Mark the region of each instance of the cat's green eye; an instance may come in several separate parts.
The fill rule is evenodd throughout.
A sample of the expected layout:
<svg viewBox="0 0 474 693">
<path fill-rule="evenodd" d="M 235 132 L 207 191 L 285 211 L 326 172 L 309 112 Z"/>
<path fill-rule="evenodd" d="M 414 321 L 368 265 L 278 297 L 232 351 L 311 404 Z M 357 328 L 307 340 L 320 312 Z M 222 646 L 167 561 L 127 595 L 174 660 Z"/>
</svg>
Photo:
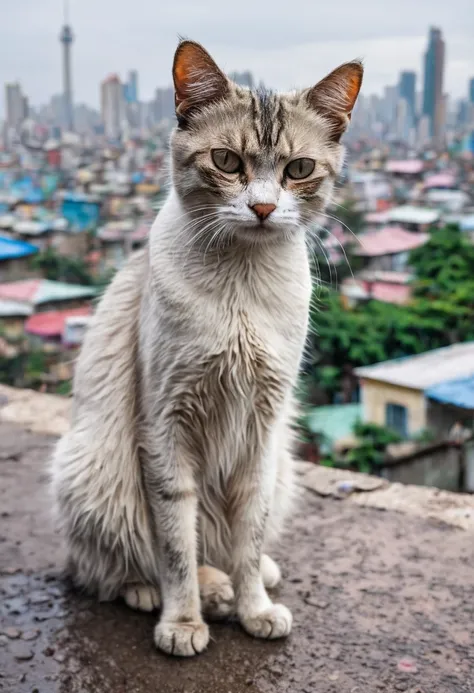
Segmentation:
<svg viewBox="0 0 474 693">
<path fill-rule="evenodd" d="M 211 152 L 213 162 L 218 169 L 224 172 L 232 174 L 233 173 L 237 173 L 241 168 L 242 163 L 240 157 L 232 151 L 227 149 L 213 149 Z"/>
<path fill-rule="evenodd" d="M 285 171 L 289 178 L 297 180 L 306 178 L 312 174 L 315 168 L 315 161 L 310 158 L 300 158 L 292 161 L 287 165 Z"/>
</svg>

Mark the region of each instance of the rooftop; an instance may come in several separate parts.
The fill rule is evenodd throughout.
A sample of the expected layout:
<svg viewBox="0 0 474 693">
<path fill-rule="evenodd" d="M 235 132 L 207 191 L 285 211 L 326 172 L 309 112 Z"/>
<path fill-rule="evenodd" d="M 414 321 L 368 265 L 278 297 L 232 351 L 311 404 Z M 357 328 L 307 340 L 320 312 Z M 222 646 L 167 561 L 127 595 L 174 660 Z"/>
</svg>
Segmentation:
<svg viewBox="0 0 474 693">
<path fill-rule="evenodd" d="M 470 376 L 474 374 L 474 342 L 468 342 L 426 352 L 422 354 L 383 362 L 370 366 L 358 368 L 355 372 L 360 378 L 373 380 L 423 391 L 446 381 Z"/>
<path fill-rule="evenodd" d="M 387 220 L 395 223 L 402 224 L 406 223 L 411 224 L 432 224 L 438 221 L 441 216 L 441 212 L 437 210 L 409 205 L 398 206 L 387 211 Z"/>
<path fill-rule="evenodd" d="M 32 255 L 38 252 L 37 247 L 26 242 L 15 240 L 0 236 L 0 261 L 7 260 L 16 259 Z"/>
<path fill-rule="evenodd" d="M 14 282 L 0 284 L 0 299 L 4 299 L 29 304 L 35 306 L 44 303 L 55 301 L 68 300 L 72 300 L 76 298 L 93 298 L 97 293 L 95 288 L 90 286 L 75 285 L 66 283 L 41 279 L 32 279 L 30 280 L 22 280 Z"/>
<path fill-rule="evenodd" d="M 419 159 L 410 159 L 406 160 L 395 160 L 387 161 L 385 168 L 386 171 L 390 173 L 403 174 L 418 174 L 422 172 L 424 168 L 424 162 Z"/>
<path fill-rule="evenodd" d="M 432 399 L 458 407 L 466 409 L 474 410 L 474 374 L 470 377 L 452 380 L 440 383 L 429 388 L 425 391 L 425 395 Z"/>
<path fill-rule="evenodd" d="M 65 325 L 68 319 L 74 317 L 88 316 L 91 312 L 90 308 L 87 306 L 78 308 L 55 311 L 51 311 L 38 313 L 29 317 L 25 324 L 25 331 L 31 334 L 42 337 L 57 337 L 63 334 Z"/>
<path fill-rule="evenodd" d="M 373 232 L 369 232 L 359 236 L 360 246 L 355 250 L 356 254 L 365 257 L 374 257 L 405 252 L 419 247 L 425 244 L 429 238 L 429 234 L 411 232 L 399 226 L 389 226 Z"/>
<path fill-rule="evenodd" d="M 454 174 L 450 173 L 439 173 L 437 174 L 431 175 L 426 178 L 423 183 L 423 187 L 426 189 L 433 188 L 451 188 L 455 187 L 456 182 L 456 178 Z"/>
</svg>

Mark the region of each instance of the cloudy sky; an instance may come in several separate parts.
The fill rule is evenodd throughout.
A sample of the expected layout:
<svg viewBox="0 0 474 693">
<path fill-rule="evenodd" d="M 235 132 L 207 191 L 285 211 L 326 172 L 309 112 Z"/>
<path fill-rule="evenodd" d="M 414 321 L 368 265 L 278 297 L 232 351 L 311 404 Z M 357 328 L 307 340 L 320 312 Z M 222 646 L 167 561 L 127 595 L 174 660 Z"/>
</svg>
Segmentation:
<svg viewBox="0 0 474 693">
<path fill-rule="evenodd" d="M 151 99 L 155 86 L 169 84 L 172 56 L 179 34 L 202 42 L 226 71 L 250 69 L 269 86 L 284 89 L 312 84 L 338 64 L 355 57 L 363 57 L 366 65 L 365 94 L 380 92 L 385 84 L 394 84 L 401 69 L 420 70 L 429 25 L 441 26 L 447 45 L 445 90 L 457 97 L 466 95 L 468 79 L 474 75 L 474 17 L 473 0 L 296 0 L 148 0 L 70 0 L 70 15 L 76 38 L 73 48 L 73 82 L 75 101 L 97 106 L 99 101 L 99 82 L 109 73 L 117 71 L 123 78 L 131 67 L 139 70 L 140 98 Z M 0 83 L 19 80 L 34 106 L 45 102 L 61 89 L 61 66 L 58 36 L 63 14 L 63 0 L 0 0 Z M 3 93 L 0 89 L 0 113 L 3 109 Z"/>
</svg>

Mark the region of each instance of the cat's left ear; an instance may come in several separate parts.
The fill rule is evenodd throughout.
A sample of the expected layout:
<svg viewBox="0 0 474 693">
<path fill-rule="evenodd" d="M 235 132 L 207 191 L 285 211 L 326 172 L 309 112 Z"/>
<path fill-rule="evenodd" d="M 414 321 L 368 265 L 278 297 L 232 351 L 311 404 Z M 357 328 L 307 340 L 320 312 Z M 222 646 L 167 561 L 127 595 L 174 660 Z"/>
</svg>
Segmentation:
<svg viewBox="0 0 474 693">
<path fill-rule="evenodd" d="M 195 111 L 202 107 L 225 97 L 229 91 L 229 81 L 206 50 L 198 43 L 186 40 L 180 43 L 175 54 L 173 66 L 173 77 L 175 89 L 175 104 L 178 121 L 182 123 Z"/>
<path fill-rule="evenodd" d="M 330 122 L 333 141 L 339 141 L 350 120 L 353 109 L 361 87 L 363 75 L 363 65 L 359 60 L 341 65 L 312 88 L 306 92 L 306 97 L 311 107 L 326 118 Z"/>
</svg>

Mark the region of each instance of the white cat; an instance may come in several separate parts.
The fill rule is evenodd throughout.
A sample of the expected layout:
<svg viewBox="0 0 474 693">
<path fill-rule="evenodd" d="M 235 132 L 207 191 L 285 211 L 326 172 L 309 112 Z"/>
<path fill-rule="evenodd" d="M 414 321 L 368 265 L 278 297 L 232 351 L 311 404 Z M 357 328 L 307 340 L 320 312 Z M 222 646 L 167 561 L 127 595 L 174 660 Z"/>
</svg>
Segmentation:
<svg viewBox="0 0 474 693">
<path fill-rule="evenodd" d="M 77 584 L 108 600 L 122 594 L 130 606 L 147 609 L 163 607 L 155 632 L 155 644 L 165 652 L 186 656 L 201 652 L 208 644 L 209 632 L 201 614 L 220 618 L 234 611 L 247 632 L 257 637 L 276 638 L 289 634 L 293 620 L 287 607 L 272 603 L 265 589 L 279 582 L 279 568 L 262 551 L 278 531 L 289 508 L 292 490 L 291 428 L 292 396 L 305 339 L 311 287 L 304 231 L 326 204 L 343 159 L 341 140 L 362 82 L 360 62 L 344 64 L 310 90 L 292 94 L 253 92 L 231 83 L 201 46 L 185 40 L 177 49 L 173 70 L 178 124 L 171 139 L 173 188 L 152 229 L 148 248 L 131 258 L 104 294 L 84 344 L 76 369 L 72 429 L 59 443 L 53 461 L 54 492 L 67 543 L 70 571 Z"/>
</svg>

